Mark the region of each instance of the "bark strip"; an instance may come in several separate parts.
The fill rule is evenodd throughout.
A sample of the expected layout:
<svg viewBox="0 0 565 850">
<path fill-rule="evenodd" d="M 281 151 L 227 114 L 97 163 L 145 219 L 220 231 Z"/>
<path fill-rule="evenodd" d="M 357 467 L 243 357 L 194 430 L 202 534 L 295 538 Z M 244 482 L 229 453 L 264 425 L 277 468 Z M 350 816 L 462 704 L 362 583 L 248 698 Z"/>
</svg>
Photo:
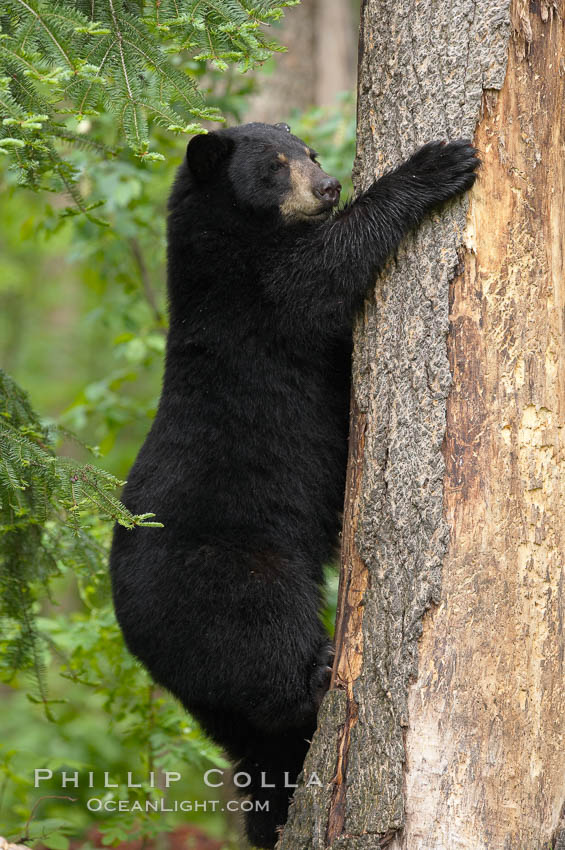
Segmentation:
<svg viewBox="0 0 565 850">
<path fill-rule="evenodd" d="M 361 673 L 363 658 L 363 633 L 362 626 L 365 597 L 369 575 L 356 547 L 356 536 L 358 528 L 365 438 L 366 418 L 359 411 L 353 397 L 350 430 L 351 455 L 349 462 L 345 501 L 341 581 L 335 633 L 336 659 L 330 687 L 343 689 L 347 695 L 346 717 L 339 736 L 337 762 L 332 795 L 326 841 L 329 845 L 343 832 L 346 810 L 346 782 L 351 731 L 357 722 L 358 710 L 353 691 L 353 684 Z"/>
</svg>

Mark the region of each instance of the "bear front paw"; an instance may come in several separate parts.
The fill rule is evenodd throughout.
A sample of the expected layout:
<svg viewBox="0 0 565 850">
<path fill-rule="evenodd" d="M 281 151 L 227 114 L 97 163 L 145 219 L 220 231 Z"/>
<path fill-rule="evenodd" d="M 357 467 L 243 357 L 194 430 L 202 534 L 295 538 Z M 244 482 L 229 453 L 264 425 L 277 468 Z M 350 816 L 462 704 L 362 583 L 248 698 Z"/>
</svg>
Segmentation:
<svg viewBox="0 0 565 850">
<path fill-rule="evenodd" d="M 451 142 L 435 141 L 423 146 L 407 161 L 402 169 L 405 175 L 414 179 L 426 206 L 447 200 L 462 193 L 471 188 L 476 179 L 476 172 L 480 165 L 477 149 L 467 140 L 459 140 Z"/>
</svg>

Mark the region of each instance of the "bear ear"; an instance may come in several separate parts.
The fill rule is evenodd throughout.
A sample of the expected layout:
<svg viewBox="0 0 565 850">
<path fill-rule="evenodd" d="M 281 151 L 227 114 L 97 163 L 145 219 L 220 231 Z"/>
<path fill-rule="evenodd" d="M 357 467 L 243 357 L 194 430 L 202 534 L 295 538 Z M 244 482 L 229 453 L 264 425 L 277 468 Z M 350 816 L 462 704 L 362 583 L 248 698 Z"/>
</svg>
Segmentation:
<svg viewBox="0 0 565 850">
<path fill-rule="evenodd" d="M 291 132 L 291 129 L 289 125 L 285 123 L 281 122 L 282 123 L 277 123 L 273 125 L 274 127 L 278 129 L 283 130 L 289 133 Z"/>
<path fill-rule="evenodd" d="M 223 159 L 227 158 L 233 148 L 234 144 L 232 139 L 215 132 L 197 135 L 192 138 L 187 147 L 186 156 L 188 167 L 195 178 L 203 181 L 209 178 Z"/>
</svg>

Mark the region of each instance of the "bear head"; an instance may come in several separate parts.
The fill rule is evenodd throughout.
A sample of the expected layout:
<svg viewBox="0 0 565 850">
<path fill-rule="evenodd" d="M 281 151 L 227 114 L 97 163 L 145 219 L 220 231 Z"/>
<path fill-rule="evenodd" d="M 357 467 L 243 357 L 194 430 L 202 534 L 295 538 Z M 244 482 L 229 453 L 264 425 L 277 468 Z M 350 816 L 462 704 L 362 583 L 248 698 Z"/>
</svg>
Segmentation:
<svg viewBox="0 0 565 850">
<path fill-rule="evenodd" d="M 270 125 L 259 123 L 252 123 L 195 136 L 187 146 L 186 166 L 196 191 L 200 188 L 208 192 L 215 185 L 229 183 L 237 207 L 248 213 L 264 216 L 277 213 L 285 223 L 308 222 L 314 223 L 326 220 L 339 200 L 341 186 L 338 180 L 325 173 L 318 162 L 316 151 L 292 134 L 287 124 Z"/>
</svg>

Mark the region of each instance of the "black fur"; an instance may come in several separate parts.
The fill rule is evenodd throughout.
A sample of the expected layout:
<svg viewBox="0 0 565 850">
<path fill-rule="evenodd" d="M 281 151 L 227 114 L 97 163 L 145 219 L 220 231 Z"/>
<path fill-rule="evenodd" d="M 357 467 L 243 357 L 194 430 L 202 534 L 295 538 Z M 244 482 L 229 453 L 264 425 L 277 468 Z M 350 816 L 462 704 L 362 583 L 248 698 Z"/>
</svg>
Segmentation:
<svg viewBox="0 0 565 850">
<path fill-rule="evenodd" d="M 171 691 L 252 779 L 252 799 L 270 801 L 270 812 L 247 815 L 248 837 L 258 847 L 273 848 L 277 827 L 286 821 L 289 791 L 284 786 L 284 772 L 295 782 L 316 723 L 317 708 L 328 682 L 329 640 L 319 620 L 322 567 L 335 554 L 345 482 L 352 321 L 385 261 L 430 209 L 472 186 L 479 160 L 468 142 L 429 143 L 395 171 L 384 175 L 356 200 L 332 216 L 338 189 L 311 160 L 316 155 L 282 125 L 250 124 L 192 139 L 170 197 L 168 269 L 170 320 L 164 383 L 157 417 L 133 467 L 123 497 L 132 512 L 154 510 L 164 529 L 115 530 L 111 564 L 116 612 L 129 648 L 147 667 L 156 681 Z M 308 215 L 295 202 L 290 171 L 296 167 L 309 185 Z M 261 771 L 278 789 L 261 789 Z"/>
</svg>

